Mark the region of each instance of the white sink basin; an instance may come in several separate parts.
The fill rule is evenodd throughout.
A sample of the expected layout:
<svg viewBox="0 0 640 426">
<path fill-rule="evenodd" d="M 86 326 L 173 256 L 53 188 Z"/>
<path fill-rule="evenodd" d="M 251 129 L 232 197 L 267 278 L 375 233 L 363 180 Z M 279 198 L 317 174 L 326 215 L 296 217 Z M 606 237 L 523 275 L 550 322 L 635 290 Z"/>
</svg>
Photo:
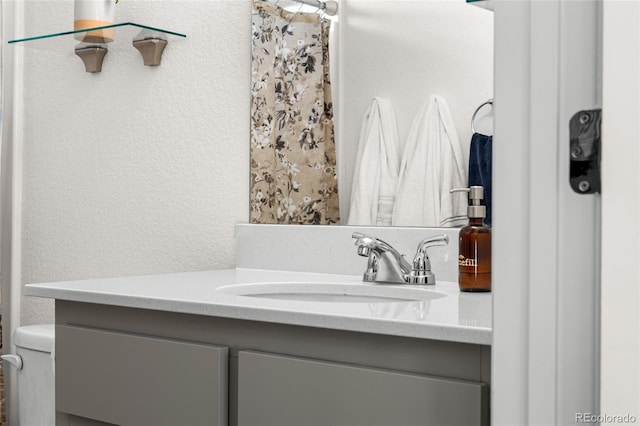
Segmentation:
<svg viewBox="0 0 640 426">
<path fill-rule="evenodd" d="M 393 285 L 358 284 L 314 283 L 251 283 L 249 284 L 238 284 L 220 287 L 216 290 L 230 294 L 247 297 L 315 302 L 346 303 L 391 303 L 425 301 L 444 297 L 447 295 L 424 287 Z"/>
</svg>

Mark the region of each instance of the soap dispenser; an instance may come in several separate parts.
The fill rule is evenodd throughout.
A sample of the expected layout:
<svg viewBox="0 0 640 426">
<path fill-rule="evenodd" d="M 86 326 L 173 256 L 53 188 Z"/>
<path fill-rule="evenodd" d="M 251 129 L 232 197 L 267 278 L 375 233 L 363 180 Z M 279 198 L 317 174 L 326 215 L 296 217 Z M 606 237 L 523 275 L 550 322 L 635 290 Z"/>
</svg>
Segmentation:
<svg viewBox="0 0 640 426">
<path fill-rule="evenodd" d="M 469 201 L 467 211 L 469 224 L 461 229 L 459 235 L 459 287 L 461 291 L 472 292 L 486 292 L 491 291 L 491 229 L 483 222 L 486 215 L 486 206 L 479 204 L 484 196 L 483 186 L 472 186 L 468 188 L 454 189 L 450 192 L 464 191 L 469 193 Z"/>
</svg>

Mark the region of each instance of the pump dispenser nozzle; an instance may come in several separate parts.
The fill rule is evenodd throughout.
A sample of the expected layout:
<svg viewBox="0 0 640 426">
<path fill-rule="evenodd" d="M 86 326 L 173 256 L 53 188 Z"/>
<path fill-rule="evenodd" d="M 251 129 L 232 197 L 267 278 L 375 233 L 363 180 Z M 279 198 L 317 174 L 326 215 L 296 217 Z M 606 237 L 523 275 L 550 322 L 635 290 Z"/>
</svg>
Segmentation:
<svg viewBox="0 0 640 426">
<path fill-rule="evenodd" d="M 480 200 L 484 199 L 484 190 L 482 186 L 472 186 L 468 188 L 457 188 L 450 190 L 450 193 L 459 192 L 469 192 L 469 197 L 468 212 L 467 214 L 469 218 L 486 218 L 486 206 L 480 204 Z"/>
</svg>

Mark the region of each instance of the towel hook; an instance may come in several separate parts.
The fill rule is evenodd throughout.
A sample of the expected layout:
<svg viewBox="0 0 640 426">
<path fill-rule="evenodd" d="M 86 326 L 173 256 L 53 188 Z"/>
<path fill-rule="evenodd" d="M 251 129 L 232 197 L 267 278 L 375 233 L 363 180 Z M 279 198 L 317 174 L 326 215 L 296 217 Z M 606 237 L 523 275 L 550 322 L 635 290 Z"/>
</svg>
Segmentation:
<svg viewBox="0 0 640 426">
<path fill-rule="evenodd" d="M 471 122 L 471 126 L 472 134 L 476 134 L 474 125 L 476 117 L 480 110 L 486 105 L 493 105 L 493 99 L 489 99 L 477 107 L 472 116 Z"/>
</svg>

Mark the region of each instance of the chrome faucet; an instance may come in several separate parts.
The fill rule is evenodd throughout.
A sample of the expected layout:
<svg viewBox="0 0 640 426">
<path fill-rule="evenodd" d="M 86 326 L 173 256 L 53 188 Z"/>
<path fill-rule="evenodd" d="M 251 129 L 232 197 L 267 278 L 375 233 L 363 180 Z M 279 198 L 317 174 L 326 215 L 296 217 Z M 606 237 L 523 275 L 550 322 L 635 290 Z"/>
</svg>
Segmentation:
<svg viewBox="0 0 640 426">
<path fill-rule="evenodd" d="M 401 254 L 389 244 L 377 238 L 359 233 L 353 233 L 352 238 L 356 239 L 357 252 L 359 256 L 368 257 L 367 268 L 363 276 L 363 281 L 396 284 L 423 284 L 430 285 L 435 284 L 435 276 L 431 270 L 430 261 L 427 254 L 428 247 L 448 245 L 448 235 L 442 235 L 425 239 L 420 242 L 412 265 L 407 262 L 402 254 Z"/>
</svg>

